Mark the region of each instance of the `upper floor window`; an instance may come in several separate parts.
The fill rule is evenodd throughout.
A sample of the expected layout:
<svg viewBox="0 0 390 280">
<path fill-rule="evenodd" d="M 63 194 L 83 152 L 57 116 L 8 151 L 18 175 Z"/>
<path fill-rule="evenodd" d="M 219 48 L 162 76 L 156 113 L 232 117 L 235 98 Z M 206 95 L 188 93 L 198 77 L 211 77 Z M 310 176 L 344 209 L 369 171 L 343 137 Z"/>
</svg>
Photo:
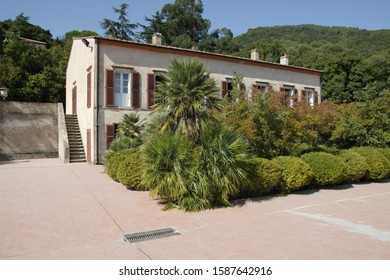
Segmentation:
<svg viewBox="0 0 390 280">
<path fill-rule="evenodd" d="M 140 74 L 130 69 L 116 69 L 114 70 L 106 70 L 106 82 L 105 84 L 106 96 L 105 100 L 106 106 L 127 107 L 139 108 L 140 104 Z"/>
<path fill-rule="evenodd" d="M 114 99 L 115 101 L 114 105 L 118 107 L 130 107 L 130 85 L 131 81 L 130 80 L 130 75 L 132 75 L 128 72 L 119 71 L 115 71 L 115 77 L 114 92 L 115 96 Z"/>
</svg>

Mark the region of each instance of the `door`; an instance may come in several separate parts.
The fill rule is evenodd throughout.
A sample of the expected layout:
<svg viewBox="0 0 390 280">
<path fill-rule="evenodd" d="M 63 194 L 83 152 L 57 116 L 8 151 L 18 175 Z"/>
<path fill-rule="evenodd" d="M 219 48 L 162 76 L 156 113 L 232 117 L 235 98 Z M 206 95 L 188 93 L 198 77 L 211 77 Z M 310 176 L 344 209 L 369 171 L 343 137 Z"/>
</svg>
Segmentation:
<svg viewBox="0 0 390 280">
<path fill-rule="evenodd" d="M 74 86 L 72 92 L 72 113 L 73 115 L 77 115 L 77 86 Z"/>
<path fill-rule="evenodd" d="M 91 129 L 87 129 L 87 146 L 86 153 L 87 163 L 89 164 L 93 163 L 91 161 Z"/>
</svg>

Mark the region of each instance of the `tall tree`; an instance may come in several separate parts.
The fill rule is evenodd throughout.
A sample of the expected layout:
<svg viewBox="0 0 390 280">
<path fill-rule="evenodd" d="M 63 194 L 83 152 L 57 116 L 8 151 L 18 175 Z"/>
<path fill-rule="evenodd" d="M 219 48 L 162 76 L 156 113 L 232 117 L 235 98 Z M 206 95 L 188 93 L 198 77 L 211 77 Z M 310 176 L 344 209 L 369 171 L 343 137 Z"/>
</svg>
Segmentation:
<svg viewBox="0 0 390 280">
<path fill-rule="evenodd" d="M 118 14 L 118 21 L 111 20 L 106 18 L 102 20 L 101 26 L 105 31 L 105 35 L 120 39 L 131 40 L 135 37 L 136 34 L 133 30 L 139 25 L 130 23 L 127 17 L 128 16 L 127 9 L 129 5 L 125 3 L 121 3 L 120 8 L 113 8 L 114 13 Z"/>
<path fill-rule="evenodd" d="M 203 4 L 201 0 L 175 0 L 175 2 L 166 4 L 162 9 L 161 12 L 157 12 L 152 18 L 146 18 L 150 25 L 148 26 L 143 26 L 144 29 L 140 36 L 149 40 L 154 32 L 160 32 L 164 37 L 166 44 L 175 46 L 188 48 L 196 45 L 208 35 L 208 31 L 211 25 L 209 20 L 203 18 Z"/>
</svg>

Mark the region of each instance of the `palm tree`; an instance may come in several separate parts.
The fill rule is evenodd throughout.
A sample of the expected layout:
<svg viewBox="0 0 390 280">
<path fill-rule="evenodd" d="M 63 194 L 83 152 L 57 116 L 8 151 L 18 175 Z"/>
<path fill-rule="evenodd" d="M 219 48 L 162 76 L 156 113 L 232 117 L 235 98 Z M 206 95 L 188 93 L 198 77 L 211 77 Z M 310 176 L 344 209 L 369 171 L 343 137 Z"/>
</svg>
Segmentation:
<svg viewBox="0 0 390 280">
<path fill-rule="evenodd" d="M 209 74 L 198 59 L 188 59 L 186 60 L 173 60 L 167 72 L 163 77 L 162 82 L 158 84 L 156 94 L 156 104 L 154 108 L 154 112 L 164 112 L 166 116 L 160 127 L 161 131 L 169 130 L 173 131 L 182 130 L 192 139 L 196 141 L 199 137 L 202 131 L 206 131 L 217 122 L 207 110 L 220 109 L 221 107 L 220 102 L 217 96 L 218 89 L 214 80 L 209 78 Z"/>
<path fill-rule="evenodd" d="M 126 137 L 134 139 L 138 138 L 141 136 L 141 132 L 143 128 L 142 120 L 140 123 L 139 120 L 139 115 L 133 112 L 124 115 L 122 120 L 118 126 L 117 135 L 120 137 Z"/>
<path fill-rule="evenodd" d="M 169 203 L 176 203 L 182 197 L 188 194 L 188 187 L 191 183 L 193 172 L 194 161 L 193 144 L 185 139 L 185 135 L 179 133 L 165 132 L 161 134 L 154 134 L 143 147 L 142 152 L 143 170 L 142 183 L 150 189 L 150 193 L 153 197 L 157 197 Z"/>
</svg>

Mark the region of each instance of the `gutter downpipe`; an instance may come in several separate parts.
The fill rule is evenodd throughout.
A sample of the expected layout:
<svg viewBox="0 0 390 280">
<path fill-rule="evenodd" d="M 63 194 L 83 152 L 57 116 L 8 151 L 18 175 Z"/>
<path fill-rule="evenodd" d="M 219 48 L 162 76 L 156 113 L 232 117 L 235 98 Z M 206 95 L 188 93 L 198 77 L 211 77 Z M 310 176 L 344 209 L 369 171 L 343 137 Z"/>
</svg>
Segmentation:
<svg viewBox="0 0 390 280">
<path fill-rule="evenodd" d="M 96 51 L 97 55 L 96 62 L 97 67 L 96 68 L 97 73 L 96 76 L 97 81 L 96 86 L 96 124 L 95 122 L 96 130 L 96 158 L 95 162 L 96 164 L 100 164 L 99 156 L 99 109 L 100 105 L 99 102 L 100 98 L 99 94 L 100 88 L 100 55 L 99 40 L 100 39 L 95 37 L 97 50 Z"/>
</svg>

